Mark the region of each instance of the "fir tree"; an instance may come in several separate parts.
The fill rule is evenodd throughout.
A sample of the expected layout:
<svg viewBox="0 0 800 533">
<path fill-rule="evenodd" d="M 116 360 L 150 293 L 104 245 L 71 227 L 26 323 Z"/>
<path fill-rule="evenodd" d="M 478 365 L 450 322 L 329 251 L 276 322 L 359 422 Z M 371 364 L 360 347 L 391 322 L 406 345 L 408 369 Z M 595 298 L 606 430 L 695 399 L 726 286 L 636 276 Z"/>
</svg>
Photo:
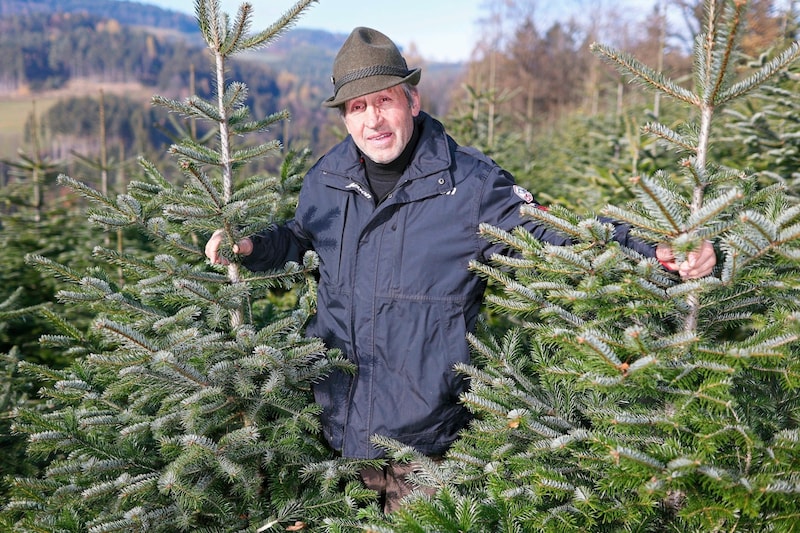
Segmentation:
<svg viewBox="0 0 800 533">
<path fill-rule="evenodd" d="M 727 134 L 715 148 L 725 160 L 742 160 L 757 174 L 762 177 L 762 184 L 780 184 L 786 187 L 788 193 L 797 196 L 800 189 L 800 176 L 797 171 L 800 166 L 800 140 L 797 135 L 800 112 L 800 98 L 798 98 L 798 69 L 795 64 L 782 78 L 780 83 L 765 87 L 762 93 L 738 106 L 725 110 L 724 123 Z"/>
<path fill-rule="evenodd" d="M 36 465 L 26 460 L 24 439 L 12 433 L 11 426 L 14 410 L 21 408 L 36 408 L 42 403 L 33 399 L 34 385 L 17 371 L 22 354 L 18 346 L 12 346 L 6 353 L 0 353 L 0 410 L 0 448 L 3 452 L 0 462 L 0 473 L 7 479 L 13 475 L 36 475 Z M 12 295 L 0 303 L 0 335 L 4 334 L 12 322 L 25 320 L 42 308 L 45 304 L 23 307 L 19 303 L 23 290 L 19 287 Z M 0 486 L 0 501 L 5 502 L 8 488 L 4 479 Z"/>
<path fill-rule="evenodd" d="M 225 228 L 231 244 L 288 216 L 308 153 L 287 153 L 279 176 L 241 176 L 239 170 L 250 161 L 280 154 L 279 143 L 237 144 L 249 134 L 268 131 L 288 117 L 283 111 L 259 120 L 250 119 L 246 84 L 226 80 L 226 61 L 232 55 L 274 42 L 314 1 L 301 0 L 265 31 L 249 34 L 252 7 L 244 3 L 233 20 L 220 11 L 218 0 L 195 0 L 195 12 L 212 60 L 216 91 L 211 101 L 193 96 L 182 102 L 155 96 L 154 102 L 184 117 L 214 125 L 217 134 L 207 145 L 187 137 L 170 147 L 182 179 L 170 179 L 147 160 L 140 160 L 141 177 L 130 182 L 126 193 L 112 196 L 65 175 L 59 181 L 93 202 L 89 220 L 111 231 L 137 229 L 151 241 L 153 250 L 94 248 L 95 265 L 82 271 L 32 253 L 27 262 L 68 286 L 56 295 L 63 304 L 87 310 L 93 317 L 91 328 L 81 328 L 53 311 L 45 313 L 55 333 L 43 336 L 41 342 L 75 359 L 65 370 L 27 362 L 20 365 L 30 376 L 47 384 L 40 391 L 51 407 L 46 412 L 23 408 L 15 418 L 14 429 L 28 438 L 27 454 L 47 464 L 43 476 L 12 479 L 11 499 L 2 514 L 2 525 L 14 531 L 257 531 L 314 529 L 327 517 L 349 517 L 359 501 L 369 501 L 371 494 L 352 481 L 356 467 L 336 460 L 319 436 L 318 409 L 310 393 L 310 384 L 335 368 L 349 368 L 336 353 L 327 353 L 320 340 L 303 338 L 302 328 L 313 309 L 315 255 L 309 254 L 302 264 L 289 264 L 281 271 L 255 275 L 234 263 L 227 267 L 210 266 L 204 261 L 203 244 L 214 229 Z"/>
<path fill-rule="evenodd" d="M 744 31 L 745 2 L 706 0 L 706 27 L 695 43 L 694 88 L 686 88 L 623 53 L 597 44 L 592 49 L 637 82 L 685 105 L 687 119 L 677 128 L 653 122 L 644 129 L 681 156 L 674 168 L 632 178 L 631 188 L 637 199 L 624 207 L 609 205 L 602 214 L 629 223 L 641 240 L 669 243 L 682 256 L 707 239 L 714 241 L 719 259 L 713 276 L 685 282 L 656 263 L 611 242 L 611 226 L 593 218 L 580 218 L 557 205 L 546 211 L 525 208 L 525 214 L 569 235 L 575 244 L 565 247 L 546 246 L 521 229 L 509 234 L 484 225 L 483 233 L 519 252 L 517 257 L 495 257 L 493 265 L 471 265 L 503 293 L 488 296 L 490 306 L 513 317 L 520 326 L 501 336 L 472 336 L 476 365 L 459 368 L 472 379 L 472 389 L 463 399 L 476 413 L 476 421 L 455 445 L 442 466 L 429 465 L 418 480 L 440 489 L 435 498 L 416 498 L 377 531 L 796 531 L 800 496 L 800 333 L 797 278 L 800 243 L 800 205 L 795 194 L 778 183 L 765 183 L 745 170 L 727 167 L 711 159 L 712 122 L 723 108 L 754 93 L 800 55 L 797 42 L 753 72 L 738 72 L 737 42 Z M 400 454 L 399 444 L 385 443 Z"/>
</svg>

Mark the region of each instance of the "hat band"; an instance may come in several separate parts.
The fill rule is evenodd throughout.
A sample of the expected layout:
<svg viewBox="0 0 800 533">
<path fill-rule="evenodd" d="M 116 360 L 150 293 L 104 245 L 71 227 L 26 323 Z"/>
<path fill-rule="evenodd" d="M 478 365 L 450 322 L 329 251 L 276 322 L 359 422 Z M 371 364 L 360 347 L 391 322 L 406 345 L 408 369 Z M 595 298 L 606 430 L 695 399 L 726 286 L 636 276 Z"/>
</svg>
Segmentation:
<svg viewBox="0 0 800 533">
<path fill-rule="evenodd" d="M 353 81 L 373 76 L 384 75 L 394 76 L 404 78 L 411 72 L 407 68 L 383 65 L 376 65 L 347 73 L 346 75 L 338 79 L 334 80 L 334 92 L 337 93 L 341 87 Z"/>
</svg>

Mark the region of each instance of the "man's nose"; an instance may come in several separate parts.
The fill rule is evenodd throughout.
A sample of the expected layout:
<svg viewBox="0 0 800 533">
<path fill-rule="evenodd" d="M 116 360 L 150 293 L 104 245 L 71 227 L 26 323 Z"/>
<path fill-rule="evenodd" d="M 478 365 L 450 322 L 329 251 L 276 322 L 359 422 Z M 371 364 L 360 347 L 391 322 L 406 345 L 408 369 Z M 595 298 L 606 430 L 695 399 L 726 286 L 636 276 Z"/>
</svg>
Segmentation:
<svg viewBox="0 0 800 533">
<path fill-rule="evenodd" d="M 379 125 L 382 120 L 382 116 L 380 111 L 378 107 L 371 105 L 367 105 L 365 112 L 365 123 L 368 127 L 372 128 Z"/>
</svg>

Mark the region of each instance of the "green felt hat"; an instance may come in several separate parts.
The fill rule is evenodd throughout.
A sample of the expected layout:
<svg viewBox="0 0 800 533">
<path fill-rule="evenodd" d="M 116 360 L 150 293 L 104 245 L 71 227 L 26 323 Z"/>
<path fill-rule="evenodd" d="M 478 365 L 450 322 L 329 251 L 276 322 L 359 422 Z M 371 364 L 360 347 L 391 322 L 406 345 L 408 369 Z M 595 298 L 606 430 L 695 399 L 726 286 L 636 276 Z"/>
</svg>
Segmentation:
<svg viewBox="0 0 800 533">
<path fill-rule="evenodd" d="M 359 27 L 353 30 L 338 52 L 334 62 L 332 81 L 334 88 L 334 95 L 323 102 L 325 107 L 336 107 L 354 98 L 386 89 L 405 82 L 415 85 L 420 81 L 421 68 L 409 70 L 405 60 L 397 47 L 387 36 L 373 29 L 363 27 Z"/>
</svg>

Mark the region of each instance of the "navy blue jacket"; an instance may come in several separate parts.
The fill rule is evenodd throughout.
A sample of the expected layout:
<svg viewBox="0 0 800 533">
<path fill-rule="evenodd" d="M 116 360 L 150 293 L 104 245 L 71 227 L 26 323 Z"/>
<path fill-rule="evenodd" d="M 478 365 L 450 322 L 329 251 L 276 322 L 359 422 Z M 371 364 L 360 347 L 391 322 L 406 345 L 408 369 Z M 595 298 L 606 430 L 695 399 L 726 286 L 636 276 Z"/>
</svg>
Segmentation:
<svg viewBox="0 0 800 533">
<path fill-rule="evenodd" d="M 349 136 L 320 159 L 306 175 L 293 221 L 253 237 L 255 251 L 243 261 L 250 270 L 278 269 L 288 260 L 299 261 L 307 250 L 315 250 L 319 257 L 318 309 L 305 334 L 322 338 L 330 348 L 339 348 L 357 367 L 356 375 L 337 373 L 314 386 L 315 399 L 323 408 L 322 425 L 327 442 L 347 458 L 374 458 L 383 455 L 368 440 L 375 434 L 392 437 L 428 455 L 443 455 L 470 417 L 458 400 L 469 384 L 453 371 L 453 365 L 471 360 L 465 335 L 475 327 L 486 284 L 467 268 L 471 260 L 485 261 L 500 248 L 478 235 L 478 225 L 483 222 L 509 230 L 523 223 L 538 239 L 555 244 L 567 244 L 566 238 L 520 217 L 520 204 L 532 200 L 507 172 L 478 151 L 458 146 L 439 122 L 423 112 L 418 119 L 421 134 L 414 157 L 392 193 L 377 206 L 368 185 L 359 151 Z M 648 255 L 653 256 L 650 246 L 635 246 Z M 626 245 L 627 231 L 617 238 Z"/>
</svg>

